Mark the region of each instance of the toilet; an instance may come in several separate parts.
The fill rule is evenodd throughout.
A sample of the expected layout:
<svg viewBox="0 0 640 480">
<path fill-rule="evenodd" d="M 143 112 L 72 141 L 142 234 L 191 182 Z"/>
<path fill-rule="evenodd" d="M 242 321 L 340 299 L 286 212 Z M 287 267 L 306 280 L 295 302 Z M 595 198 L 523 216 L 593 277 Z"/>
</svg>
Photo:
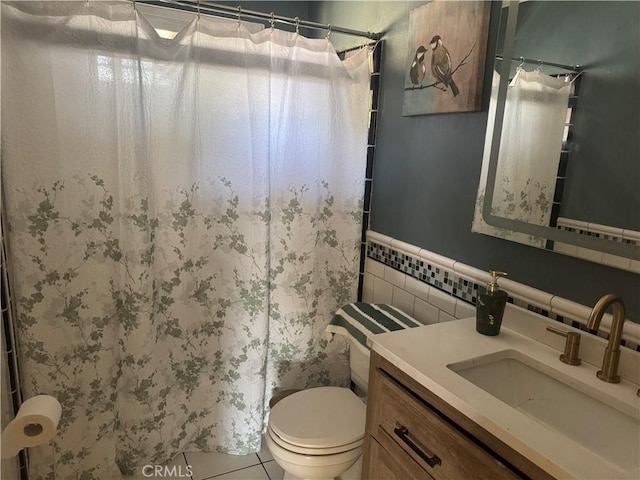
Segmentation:
<svg viewBox="0 0 640 480">
<path fill-rule="evenodd" d="M 348 471 L 359 470 L 363 450 L 366 416 L 366 406 L 364 400 L 348 388 L 332 387 L 318 387 L 297 392 L 282 399 L 271 409 L 265 438 L 267 446 L 275 461 L 285 472 L 284 480 L 326 480 L 339 478 Z M 350 359 L 352 379 L 359 394 L 365 394 L 367 389 L 368 353 L 351 340 Z"/>
</svg>

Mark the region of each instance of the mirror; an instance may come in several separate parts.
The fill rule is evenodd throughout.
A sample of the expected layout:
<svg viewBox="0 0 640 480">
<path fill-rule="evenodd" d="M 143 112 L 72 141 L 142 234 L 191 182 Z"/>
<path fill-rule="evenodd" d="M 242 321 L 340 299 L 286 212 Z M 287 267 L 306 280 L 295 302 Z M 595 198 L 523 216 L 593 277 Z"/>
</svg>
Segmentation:
<svg viewBox="0 0 640 480">
<path fill-rule="evenodd" d="M 640 273 L 640 70 L 640 6 L 639 2 L 545 1 L 509 2 L 504 9 L 497 51 L 482 170 L 472 230 Z"/>
</svg>

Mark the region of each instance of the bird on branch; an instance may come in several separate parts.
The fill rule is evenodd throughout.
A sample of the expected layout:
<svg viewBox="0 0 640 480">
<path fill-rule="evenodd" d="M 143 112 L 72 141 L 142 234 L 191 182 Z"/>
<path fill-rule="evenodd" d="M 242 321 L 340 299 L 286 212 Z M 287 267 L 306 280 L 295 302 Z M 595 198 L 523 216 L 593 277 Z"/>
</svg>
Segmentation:
<svg viewBox="0 0 640 480">
<path fill-rule="evenodd" d="M 413 61 L 411 65 L 409 74 L 411 82 L 414 86 L 421 85 L 424 78 L 426 74 L 426 66 L 424 63 L 424 59 L 427 49 L 423 46 L 419 46 L 416 51 Z"/>
<path fill-rule="evenodd" d="M 459 94 L 459 90 L 452 77 L 452 63 L 450 55 L 447 49 L 444 45 L 440 36 L 436 35 L 431 40 L 429 45 L 432 50 L 431 70 L 434 76 L 437 80 L 445 85 L 445 87 L 450 87 L 454 97 Z"/>
</svg>

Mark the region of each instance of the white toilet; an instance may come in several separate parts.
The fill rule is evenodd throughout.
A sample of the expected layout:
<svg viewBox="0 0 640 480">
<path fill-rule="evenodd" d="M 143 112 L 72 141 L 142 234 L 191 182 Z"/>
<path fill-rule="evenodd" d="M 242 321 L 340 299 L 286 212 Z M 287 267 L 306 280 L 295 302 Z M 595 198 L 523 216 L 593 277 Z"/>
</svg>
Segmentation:
<svg viewBox="0 0 640 480">
<path fill-rule="evenodd" d="M 363 400 L 349 389 L 336 387 L 317 387 L 292 394 L 279 401 L 271 410 L 267 430 L 265 437 L 267 446 L 275 460 L 285 472 L 285 480 L 324 480 L 334 479 L 341 476 L 356 464 L 362 455 L 366 420 L 366 406 Z M 366 393 L 367 385 L 368 356 L 351 342 L 350 359 L 353 380 L 360 393 Z"/>
</svg>

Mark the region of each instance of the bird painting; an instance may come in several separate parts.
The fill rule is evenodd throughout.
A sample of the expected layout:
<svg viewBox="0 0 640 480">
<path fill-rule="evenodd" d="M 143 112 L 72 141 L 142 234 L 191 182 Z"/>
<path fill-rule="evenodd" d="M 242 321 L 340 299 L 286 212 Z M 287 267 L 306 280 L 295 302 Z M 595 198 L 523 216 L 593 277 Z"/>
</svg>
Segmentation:
<svg viewBox="0 0 640 480">
<path fill-rule="evenodd" d="M 451 57 L 448 50 L 443 44 L 442 39 L 439 35 L 435 35 L 431 40 L 429 44 L 432 51 L 431 68 L 433 74 L 436 79 L 447 87 L 449 87 L 454 97 L 455 97 L 460 93 L 458 88 L 452 77 L 452 64 Z"/>
<path fill-rule="evenodd" d="M 483 107 L 484 72 L 488 38 L 491 2 L 483 1 L 457 1 L 435 0 L 410 10 L 405 54 L 402 65 L 404 75 L 402 105 L 402 116 L 426 115 L 459 112 L 481 111 Z"/>
<path fill-rule="evenodd" d="M 416 51 L 413 61 L 411 64 L 409 75 L 411 81 L 414 86 L 422 85 L 422 82 L 426 74 L 426 66 L 424 63 L 424 58 L 426 54 L 427 50 L 424 46 L 419 46 Z"/>
</svg>

